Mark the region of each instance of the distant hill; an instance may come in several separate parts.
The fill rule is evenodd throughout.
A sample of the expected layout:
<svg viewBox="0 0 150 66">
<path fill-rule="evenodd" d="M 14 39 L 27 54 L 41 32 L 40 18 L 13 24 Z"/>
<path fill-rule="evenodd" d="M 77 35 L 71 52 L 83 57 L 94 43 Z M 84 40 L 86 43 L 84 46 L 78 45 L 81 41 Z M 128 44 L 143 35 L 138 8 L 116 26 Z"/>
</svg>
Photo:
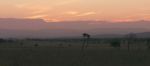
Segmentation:
<svg viewBox="0 0 150 66">
<path fill-rule="evenodd" d="M 125 22 L 117 22 L 99 21 L 71 21 L 53 22 L 47 22 L 41 19 L 25 19 L 7 18 L 0 18 L 0 38 L 51 38 L 68 37 L 81 37 L 82 33 L 86 32 L 87 33 L 91 34 L 94 37 L 99 37 L 95 35 L 99 35 L 101 37 L 117 37 L 115 36 L 121 37 L 121 35 L 131 33 L 140 33 L 137 35 L 141 36 L 145 35 L 145 37 L 149 36 L 149 33 L 142 33 L 145 32 L 150 32 L 150 26 L 149 28 L 150 22 L 150 21 L 146 21 L 142 20 L 141 21 Z"/>
<path fill-rule="evenodd" d="M 123 38 L 127 35 L 129 34 L 101 34 L 99 35 L 94 35 L 93 38 Z M 140 33 L 132 33 L 136 35 L 136 38 L 150 38 L 150 32 L 144 32 Z"/>
<path fill-rule="evenodd" d="M 150 32 L 145 32 L 141 33 L 136 33 L 137 37 L 144 38 L 150 38 Z"/>
</svg>

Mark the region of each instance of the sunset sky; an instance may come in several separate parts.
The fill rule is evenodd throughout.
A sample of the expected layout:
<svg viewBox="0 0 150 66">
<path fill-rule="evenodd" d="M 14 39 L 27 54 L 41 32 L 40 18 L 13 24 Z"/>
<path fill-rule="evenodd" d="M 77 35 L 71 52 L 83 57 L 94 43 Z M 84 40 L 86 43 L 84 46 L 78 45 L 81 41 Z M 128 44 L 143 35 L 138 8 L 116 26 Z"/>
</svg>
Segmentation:
<svg viewBox="0 0 150 66">
<path fill-rule="evenodd" d="M 50 21 L 60 21 L 85 20 L 100 20 L 117 21 L 121 21 L 140 20 L 149 20 L 150 18 L 150 0 L 0 0 L 0 18 L 41 18 Z"/>
</svg>

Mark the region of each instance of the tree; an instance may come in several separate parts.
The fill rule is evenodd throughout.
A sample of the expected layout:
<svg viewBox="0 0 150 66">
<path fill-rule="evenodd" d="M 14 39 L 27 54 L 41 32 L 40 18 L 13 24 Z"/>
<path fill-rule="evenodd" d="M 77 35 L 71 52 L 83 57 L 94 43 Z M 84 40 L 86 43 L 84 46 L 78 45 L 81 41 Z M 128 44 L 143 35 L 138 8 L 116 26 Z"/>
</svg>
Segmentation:
<svg viewBox="0 0 150 66">
<path fill-rule="evenodd" d="M 120 48 L 120 41 L 116 40 L 114 40 L 111 42 L 111 46 L 115 48 Z"/>
<path fill-rule="evenodd" d="M 91 36 L 89 34 L 85 33 L 82 34 L 83 38 L 83 46 L 81 47 L 85 48 L 83 47 L 87 48 L 88 47 L 88 43 Z M 86 43 L 86 47 L 85 45 Z"/>
<path fill-rule="evenodd" d="M 150 48 L 150 39 L 147 39 L 147 44 L 149 50 Z"/>
<path fill-rule="evenodd" d="M 68 43 L 68 47 L 71 47 L 73 45 L 69 44 Z"/>
<path fill-rule="evenodd" d="M 136 34 L 132 33 L 130 33 L 126 35 L 126 39 L 128 43 L 127 42 L 128 46 L 128 52 L 130 49 L 130 44 L 132 44 L 135 40 L 137 38 Z"/>
<path fill-rule="evenodd" d="M 59 44 L 58 48 L 62 48 L 63 46 L 63 44 Z"/>
<path fill-rule="evenodd" d="M 36 47 L 40 46 L 36 43 L 36 44 L 33 45 Z"/>
<path fill-rule="evenodd" d="M 91 37 L 89 34 L 85 33 L 82 34 L 83 38 L 83 42 L 80 55 L 80 64 L 82 64 L 84 60 L 85 56 L 85 48 L 89 47 L 88 46 L 88 42 Z"/>
<path fill-rule="evenodd" d="M 23 41 L 19 40 L 22 42 L 20 42 L 20 46 L 23 47 L 24 45 Z"/>
<path fill-rule="evenodd" d="M 0 43 L 6 42 L 6 40 L 2 39 L 0 39 Z"/>
</svg>

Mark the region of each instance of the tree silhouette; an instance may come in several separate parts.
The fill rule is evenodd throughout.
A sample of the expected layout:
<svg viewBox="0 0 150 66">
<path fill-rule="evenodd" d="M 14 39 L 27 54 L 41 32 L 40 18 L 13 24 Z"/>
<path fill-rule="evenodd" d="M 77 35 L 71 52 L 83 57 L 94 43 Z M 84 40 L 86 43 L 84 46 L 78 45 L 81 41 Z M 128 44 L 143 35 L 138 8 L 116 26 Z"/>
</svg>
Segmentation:
<svg viewBox="0 0 150 66">
<path fill-rule="evenodd" d="M 84 33 L 82 34 L 83 38 L 83 42 L 82 46 L 81 51 L 84 52 L 84 49 L 88 47 L 88 42 L 90 38 L 90 35 L 86 33 Z"/>
<path fill-rule="evenodd" d="M 60 43 L 58 46 L 58 48 L 63 48 L 63 44 Z"/>
<path fill-rule="evenodd" d="M 80 55 L 80 63 L 81 65 L 84 60 L 85 56 L 85 49 L 86 47 L 87 49 L 89 40 L 91 37 L 89 34 L 85 33 L 82 34 L 83 38 L 83 42 Z"/>
<path fill-rule="evenodd" d="M 91 36 L 89 34 L 85 33 L 83 33 L 83 40 L 84 42 L 82 47 L 85 48 L 83 47 L 87 48 L 88 47 L 88 43 Z"/>
<path fill-rule="evenodd" d="M 20 46 L 23 47 L 24 45 L 24 43 L 22 42 L 20 42 Z"/>
<path fill-rule="evenodd" d="M 40 46 L 36 43 L 36 44 L 33 45 L 36 47 Z"/>
<path fill-rule="evenodd" d="M 116 48 L 120 48 L 120 41 L 118 40 L 114 40 L 111 42 L 111 46 Z"/>
<path fill-rule="evenodd" d="M 150 39 L 147 39 L 147 46 L 150 51 Z"/>
<path fill-rule="evenodd" d="M 128 33 L 130 34 L 126 35 L 128 47 L 128 52 L 130 49 L 130 44 L 132 44 L 135 40 L 137 36 L 135 35 L 137 34 L 132 33 Z"/>
<path fill-rule="evenodd" d="M 4 39 L 0 39 L 0 43 L 2 43 L 6 41 Z"/>
<path fill-rule="evenodd" d="M 69 44 L 68 43 L 68 47 L 71 47 L 73 45 Z"/>
</svg>

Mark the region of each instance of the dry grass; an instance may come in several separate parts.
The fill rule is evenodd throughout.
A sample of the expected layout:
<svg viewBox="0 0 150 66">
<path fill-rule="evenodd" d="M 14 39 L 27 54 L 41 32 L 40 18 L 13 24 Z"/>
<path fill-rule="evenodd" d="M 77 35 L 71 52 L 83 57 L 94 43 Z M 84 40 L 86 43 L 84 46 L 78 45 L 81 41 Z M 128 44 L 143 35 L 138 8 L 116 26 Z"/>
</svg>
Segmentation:
<svg viewBox="0 0 150 66">
<path fill-rule="evenodd" d="M 85 58 L 84 56 L 82 64 L 79 63 L 79 55 L 80 49 L 78 48 L 59 48 L 59 51 L 58 48 L 46 48 L 42 47 L 44 48 L 8 48 L 10 49 L 6 48 L 0 49 L 0 65 L 3 66 L 150 66 L 150 52 L 147 50 L 136 50 L 128 52 L 127 50 L 108 49 L 93 49 L 95 48 L 87 49 L 85 52 Z"/>
</svg>

